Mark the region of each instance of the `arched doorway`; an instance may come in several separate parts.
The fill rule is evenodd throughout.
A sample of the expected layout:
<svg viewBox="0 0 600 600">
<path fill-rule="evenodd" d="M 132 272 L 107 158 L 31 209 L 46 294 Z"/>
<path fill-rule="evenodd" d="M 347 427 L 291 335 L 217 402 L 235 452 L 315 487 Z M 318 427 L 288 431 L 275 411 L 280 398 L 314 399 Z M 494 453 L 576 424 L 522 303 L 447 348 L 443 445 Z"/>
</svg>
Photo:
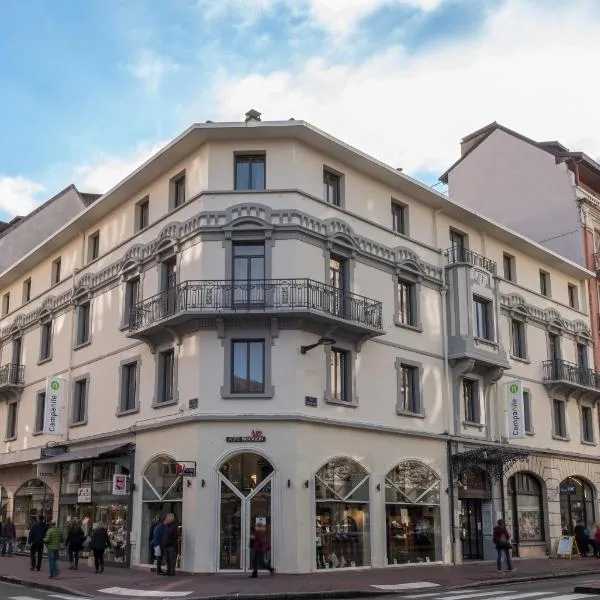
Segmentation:
<svg viewBox="0 0 600 600">
<path fill-rule="evenodd" d="M 370 505 L 369 474 L 360 464 L 350 458 L 340 457 L 332 460 L 323 466 L 315 476 L 316 524 L 316 568 L 323 568 L 327 565 L 332 568 L 370 566 Z"/>
<path fill-rule="evenodd" d="M 218 564 L 220 570 L 248 570 L 250 566 L 249 544 L 250 528 L 258 525 L 266 527 L 267 543 L 270 549 L 272 542 L 272 499 L 274 467 L 265 457 L 252 452 L 246 452 L 234 455 L 223 462 L 218 471 L 220 501 L 219 520 L 219 551 Z"/>
<path fill-rule="evenodd" d="M 459 477 L 458 484 L 459 511 L 460 521 L 460 537 L 462 545 L 462 556 L 464 560 L 482 560 L 484 556 L 483 531 L 483 505 L 491 500 L 492 496 L 490 480 L 485 471 L 478 467 L 474 466 L 462 471 Z"/>
<path fill-rule="evenodd" d="M 591 485 L 585 480 L 577 476 L 570 476 L 561 482 L 559 490 L 561 517 L 561 527 L 563 532 L 573 535 L 576 524 L 580 521 L 588 527 L 594 524 L 596 519 L 594 500 L 594 491 Z"/>
<path fill-rule="evenodd" d="M 440 480 L 436 473 L 426 465 L 416 461 L 408 461 L 398 465 L 387 474 L 385 481 L 387 555 L 388 564 L 417 563 L 441 560 L 440 491 Z"/>
<path fill-rule="evenodd" d="M 52 519 L 53 515 L 54 495 L 51 489 L 42 481 L 38 479 L 33 479 L 24 483 L 17 491 L 14 497 L 13 520 L 16 530 L 17 538 L 24 537 L 30 526 L 33 519 L 42 516 L 48 521 Z"/>
<path fill-rule="evenodd" d="M 177 462 L 169 456 L 161 455 L 153 460 L 146 469 L 143 476 L 143 493 L 142 500 L 143 504 L 142 519 L 142 548 L 140 558 L 141 562 L 152 563 L 151 546 L 149 540 L 149 536 L 154 517 L 158 515 L 162 517 L 171 512 L 175 515 L 177 522 L 181 527 L 182 519 L 183 481 L 181 476 L 177 471 Z M 182 555 L 179 547 L 178 556 Z"/>
<path fill-rule="evenodd" d="M 544 523 L 544 506 L 541 482 L 534 475 L 524 472 L 519 472 L 509 478 L 507 484 L 507 488 L 512 511 L 513 539 L 517 547 L 517 550 L 520 554 L 520 543 L 543 542 L 545 538 Z"/>
</svg>

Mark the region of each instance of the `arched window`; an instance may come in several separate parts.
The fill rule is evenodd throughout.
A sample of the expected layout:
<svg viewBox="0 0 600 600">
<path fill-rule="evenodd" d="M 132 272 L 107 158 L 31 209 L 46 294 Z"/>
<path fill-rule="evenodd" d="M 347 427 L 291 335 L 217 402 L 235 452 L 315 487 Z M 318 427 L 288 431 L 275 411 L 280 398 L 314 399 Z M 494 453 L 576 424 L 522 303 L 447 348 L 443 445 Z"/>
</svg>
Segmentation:
<svg viewBox="0 0 600 600">
<path fill-rule="evenodd" d="M 30 527 L 33 518 L 37 518 L 42 516 L 48 521 L 52 519 L 53 513 L 54 495 L 50 488 L 42 481 L 38 479 L 32 479 L 23 484 L 15 494 L 14 499 L 13 521 L 16 528 L 17 537 L 23 536 Z"/>
<path fill-rule="evenodd" d="M 370 562 L 370 522 L 369 473 L 359 464 L 350 458 L 337 458 L 330 461 L 319 470 L 315 477 L 316 523 L 316 548 L 317 568 L 325 568 L 326 563 L 332 568 L 339 568 L 359 566 L 368 566 Z"/>
<path fill-rule="evenodd" d="M 560 495 L 561 525 L 563 532 L 573 535 L 576 524 L 580 522 L 589 527 L 593 525 L 596 519 L 594 501 L 594 491 L 591 485 L 587 481 L 580 477 L 576 476 L 571 476 L 562 481 L 560 485 Z"/>
<path fill-rule="evenodd" d="M 512 507 L 513 538 L 516 543 L 541 541 L 545 539 L 543 511 L 543 500 L 541 483 L 531 474 L 521 472 L 514 475 L 508 479 L 507 485 Z"/>
<path fill-rule="evenodd" d="M 417 461 L 407 461 L 398 465 L 387 474 L 385 482 L 387 556 L 388 564 L 417 563 L 441 560 L 440 493 L 440 480 L 436 473 L 427 466 Z"/>
</svg>

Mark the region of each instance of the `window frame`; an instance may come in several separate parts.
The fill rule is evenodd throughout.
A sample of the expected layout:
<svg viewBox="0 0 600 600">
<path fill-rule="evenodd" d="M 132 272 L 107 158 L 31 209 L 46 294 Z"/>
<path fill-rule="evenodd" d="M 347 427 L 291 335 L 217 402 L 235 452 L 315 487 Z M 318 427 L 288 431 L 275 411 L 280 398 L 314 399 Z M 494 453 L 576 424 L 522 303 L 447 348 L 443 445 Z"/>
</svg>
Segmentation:
<svg viewBox="0 0 600 600">
<path fill-rule="evenodd" d="M 559 398 L 551 398 L 552 414 L 552 437 L 557 440 L 564 441 L 569 441 L 568 426 L 567 421 L 566 400 Z M 563 421 L 559 424 L 562 426 L 560 432 L 558 427 L 556 418 L 557 417 L 556 408 L 560 405 L 560 417 L 559 421 Z"/>
<path fill-rule="evenodd" d="M 354 407 L 358 406 L 358 398 L 356 392 L 356 385 L 355 352 L 351 345 L 338 341 L 334 346 L 324 346 L 326 376 L 325 377 L 326 388 L 324 392 L 324 399 L 325 403 L 339 406 L 350 407 Z M 334 352 L 344 355 L 343 392 L 345 399 L 334 398 L 332 376 L 332 361 Z"/>
<path fill-rule="evenodd" d="M 596 445 L 596 434 L 594 424 L 594 409 L 592 405 L 585 403 L 581 403 L 579 407 L 580 417 L 580 427 L 581 443 L 587 445 Z M 586 423 L 585 414 L 589 415 L 589 423 Z M 588 438 L 586 435 L 587 433 L 592 433 Z"/>
<path fill-rule="evenodd" d="M 40 344 L 38 356 L 38 365 L 52 360 L 53 350 L 53 320 L 44 320 L 40 326 Z"/>
<path fill-rule="evenodd" d="M 266 152 L 259 152 L 261 151 L 249 152 L 234 152 L 234 191 L 247 192 L 252 192 L 265 191 L 267 188 L 267 159 Z M 242 162 L 248 162 L 249 168 L 249 174 L 248 187 L 241 188 L 238 176 L 238 163 Z M 253 187 L 252 166 L 254 164 L 258 164 L 262 162 L 263 170 L 263 187 Z"/>
<path fill-rule="evenodd" d="M 87 245 L 87 262 L 88 264 L 98 259 L 100 255 L 100 232 L 101 231 L 97 230 L 88 236 Z"/>
<path fill-rule="evenodd" d="M 391 228 L 394 232 L 409 237 L 409 214 L 408 216 L 409 209 L 407 204 L 392 198 L 391 201 L 391 209 L 392 221 Z M 398 227 L 398 213 L 400 213 L 400 227 Z"/>
<path fill-rule="evenodd" d="M 423 371 L 421 363 L 398 357 L 395 360 L 395 364 L 397 384 L 397 391 L 396 414 L 402 416 L 424 418 L 425 414 L 422 389 L 422 373 Z M 404 374 L 406 369 L 412 370 L 412 383 L 411 390 L 413 410 L 407 409 L 404 402 L 403 390 Z"/>
<path fill-rule="evenodd" d="M 6 292 L 2 297 L 2 318 L 10 313 L 10 292 Z"/>
<path fill-rule="evenodd" d="M 345 206 L 344 195 L 344 175 L 340 172 L 323 164 L 322 180 L 323 190 L 323 202 L 329 205 L 342 208 Z M 325 186 L 330 184 L 329 183 L 326 178 L 335 178 L 335 188 L 337 191 L 337 198 L 333 198 L 330 202 L 329 192 L 325 193 Z"/>
<path fill-rule="evenodd" d="M 69 414 L 69 427 L 76 427 L 86 425 L 88 419 L 90 380 L 89 374 L 85 374 L 74 378 L 72 385 L 72 399 Z M 83 417 L 79 420 L 75 421 L 75 409 L 77 405 L 76 403 L 81 403 L 81 392 L 83 392 L 84 399 L 83 410 L 78 411 L 78 415 L 83 411 Z"/>
<path fill-rule="evenodd" d="M 155 358 L 155 393 L 152 404 L 152 408 L 160 408 L 177 404 L 179 402 L 178 385 L 178 356 L 177 347 L 172 344 L 156 349 Z M 166 366 L 166 356 L 172 354 L 172 362 L 171 366 L 172 380 L 171 385 L 172 389 L 171 398 L 166 398 L 167 387 L 165 378 Z"/>
<path fill-rule="evenodd" d="M 524 427 L 526 435 L 530 435 L 531 436 L 535 434 L 535 429 L 533 423 L 533 416 L 531 399 L 532 397 L 531 390 L 528 388 L 523 388 L 523 399 L 524 421 Z"/>
<path fill-rule="evenodd" d="M 28 303 L 31 299 L 32 285 L 32 281 L 31 277 L 29 277 L 23 281 L 22 288 L 22 304 Z"/>
<path fill-rule="evenodd" d="M 503 252 L 503 278 L 507 281 L 511 282 L 516 283 L 516 261 L 515 256 L 505 252 Z"/>
<path fill-rule="evenodd" d="M 551 298 L 551 282 L 550 273 L 543 269 L 539 269 L 539 282 L 540 294 L 545 297 Z"/>
<path fill-rule="evenodd" d="M 92 336 L 92 304 L 91 299 L 87 299 L 80 302 L 76 305 L 75 317 L 77 320 L 75 331 L 74 350 L 76 350 L 87 346 L 91 344 Z M 81 334 L 82 324 L 85 324 L 85 328 L 87 331 L 87 336 L 83 339 Z M 84 319 L 81 315 L 85 315 L 85 321 Z"/>
<path fill-rule="evenodd" d="M 421 332 L 423 331 L 420 312 L 420 282 L 418 277 L 414 276 L 408 276 L 404 273 L 394 276 L 395 289 L 394 290 L 394 322 L 396 326 L 402 327 Z M 400 285 L 405 285 L 408 289 L 408 300 L 410 316 L 409 322 L 404 322 L 401 317 Z"/>
<path fill-rule="evenodd" d="M 46 404 L 46 389 L 43 390 L 38 390 L 36 393 L 36 410 L 34 418 L 34 423 L 33 428 L 32 435 L 43 435 Z M 41 427 L 37 428 L 40 422 L 41 420 Z"/>
<path fill-rule="evenodd" d="M 230 374 L 230 390 L 232 395 L 241 396 L 245 396 L 264 395 L 266 388 L 266 369 L 265 365 L 266 351 L 266 340 L 263 338 L 233 338 L 230 340 L 231 348 Z M 236 389 L 235 382 L 236 378 L 235 373 L 236 369 L 235 354 L 235 348 L 236 344 L 245 345 L 246 350 L 245 363 L 246 379 L 243 380 L 249 385 L 250 379 L 250 367 L 252 360 L 252 356 L 251 349 L 258 344 L 260 345 L 262 369 L 262 389 L 254 391 L 240 390 Z"/>
<path fill-rule="evenodd" d="M 141 355 L 136 355 L 125 359 L 120 362 L 119 369 L 119 396 L 116 415 L 119 417 L 139 412 L 140 408 L 139 401 L 141 364 Z M 131 369 L 133 370 L 135 388 L 133 392 L 133 405 L 125 407 L 124 402 L 126 392 L 129 388 L 129 381 L 126 381 L 126 376 L 132 372 Z"/>
<path fill-rule="evenodd" d="M 7 403 L 7 418 L 5 432 L 5 442 L 15 441 L 18 437 L 18 424 L 19 400 L 14 400 Z"/>
<path fill-rule="evenodd" d="M 579 292 L 578 288 L 575 284 L 567 283 L 568 299 L 568 303 L 570 308 L 577 310 L 579 310 Z"/>
<path fill-rule="evenodd" d="M 142 231 L 148 228 L 150 223 L 149 220 L 149 208 L 150 196 L 148 195 L 138 201 L 135 206 L 135 218 L 134 231 L 137 233 Z M 144 222 L 144 214 L 145 216 L 145 225 Z"/>
<path fill-rule="evenodd" d="M 496 338 L 494 327 L 495 324 L 493 306 L 494 305 L 493 300 L 480 295 L 474 294 L 473 297 L 473 326 L 474 338 L 481 341 L 494 343 Z M 484 334 L 487 334 L 489 337 L 479 335 L 479 313 L 478 306 L 483 306 L 483 311 L 484 325 L 485 329 Z"/>
<path fill-rule="evenodd" d="M 511 358 L 521 361 L 529 362 L 527 338 L 527 325 L 525 320 L 514 316 L 509 319 L 510 333 L 510 354 Z M 515 335 L 515 329 L 518 330 L 518 335 Z M 520 350 L 519 354 L 514 350 Z"/>
<path fill-rule="evenodd" d="M 133 308 L 142 301 L 142 277 L 139 275 L 132 275 L 124 281 L 125 287 L 123 298 L 123 305 L 121 325 L 121 330 L 128 329 L 130 324 L 131 310 Z M 134 284 L 137 286 L 137 294 L 134 302 L 132 302 L 134 295 L 132 291 Z"/>
<path fill-rule="evenodd" d="M 480 382 L 476 379 L 468 377 L 463 377 L 461 384 L 462 400 L 464 416 L 464 425 L 470 425 L 483 426 L 482 417 L 480 391 Z M 470 389 L 469 396 L 467 398 L 467 389 Z M 471 407 L 468 406 L 470 403 Z M 473 417 L 472 419 L 468 417 Z"/>
<path fill-rule="evenodd" d="M 586 370 L 590 369 L 589 362 L 589 355 L 588 348 L 587 344 L 581 343 L 576 341 L 576 356 L 577 366 L 581 369 Z"/>
<path fill-rule="evenodd" d="M 187 185 L 186 170 L 184 169 L 174 176 L 169 181 L 169 210 L 172 211 L 186 204 L 187 200 Z M 183 201 L 179 196 L 180 189 L 183 189 Z"/>
<path fill-rule="evenodd" d="M 56 285 L 61 282 L 62 260 L 61 256 L 58 256 L 52 261 L 51 266 L 51 286 Z"/>
</svg>

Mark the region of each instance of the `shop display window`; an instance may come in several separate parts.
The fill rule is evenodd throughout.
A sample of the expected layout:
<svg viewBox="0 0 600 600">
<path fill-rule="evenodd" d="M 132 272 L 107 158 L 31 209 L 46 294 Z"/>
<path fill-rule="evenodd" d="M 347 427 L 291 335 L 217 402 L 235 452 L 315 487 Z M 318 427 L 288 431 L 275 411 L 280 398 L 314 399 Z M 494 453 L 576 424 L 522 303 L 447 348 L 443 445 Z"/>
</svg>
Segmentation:
<svg viewBox="0 0 600 600">
<path fill-rule="evenodd" d="M 532 542 L 544 540 L 543 501 L 541 483 L 533 476 L 526 473 L 518 473 L 508 479 L 508 493 L 512 500 L 514 539 L 519 542 Z"/>
<path fill-rule="evenodd" d="M 592 486 L 580 477 L 573 476 L 567 478 L 560 483 L 560 499 L 561 525 L 563 532 L 573 536 L 576 525 L 580 522 L 589 528 L 594 524 L 596 519 L 594 501 L 594 492 Z"/>
<path fill-rule="evenodd" d="M 428 466 L 415 461 L 408 461 L 399 465 L 389 472 L 385 481 L 387 556 L 388 564 L 424 563 L 442 560 L 440 510 L 440 479 Z"/>
<path fill-rule="evenodd" d="M 14 498 L 13 519 L 16 530 L 17 540 L 20 545 L 25 546 L 27 533 L 33 520 L 43 515 L 46 520 L 50 520 L 53 515 L 54 494 L 51 490 L 43 481 L 36 479 L 32 479 L 23 484 L 15 494 Z"/>
<path fill-rule="evenodd" d="M 360 464 L 348 458 L 336 458 L 322 467 L 315 476 L 316 522 L 316 565 L 317 569 L 370 566 L 370 517 L 369 474 Z"/>
</svg>

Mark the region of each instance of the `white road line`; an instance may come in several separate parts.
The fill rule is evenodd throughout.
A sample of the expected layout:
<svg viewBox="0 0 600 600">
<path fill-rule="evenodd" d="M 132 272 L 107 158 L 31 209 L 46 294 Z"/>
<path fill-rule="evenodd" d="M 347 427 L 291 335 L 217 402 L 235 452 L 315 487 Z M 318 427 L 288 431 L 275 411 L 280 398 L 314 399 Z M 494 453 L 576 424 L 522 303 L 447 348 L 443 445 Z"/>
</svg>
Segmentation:
<svg viewBox="0 0 600 600">
<path fill-rule="evenodd" d="M 405 595 L 402 596 L 403 599 L 408 599 L 415 600 L 421 598 L 435 597 L 436 596 L 440 597 L 440 593 L 438 592 L 434 592 L 436 593 L 415 594 Z"/>
<path fill-rule="evenodd" d="M 463 593 L 458 592 L 454 592 L 455 595 L 452 596 L 450 600 L 464 600 L 474 598 L 480 598 L 492 596 L 500 596 L 501 594 L 505 594 L 508 592 L 505 590 L 499 590 L 484 592 L 468 592 L 468 593 L 464 590 L 462 590 Z M 491 598 L 488 600 L 496 600 L 496 598 Z"/>
<path fill-rule="evenodd" d="M 378 585 L 369 585 L 372 587 L 383 590 L 398 591 L 402 590 L 415 589 L 426 588 L 439 587 L 439 584 L 427 582 L 413 582 L 411 583 L 394 584 Z"/>
<path fill-rule="evenodd" d="M 8 600 L 39 600 L 41 599 L 33 597 L 27 596 L 15 596 L 13 597 L 9 597 Z"/>
<path fill-rule="evenodd" d="M 54 594 L 50 594 L 49 597 L 52 598 L 58 598 L 62 600 L 82 600 L 82 598 L 80 597 L 70 595 Z"/>
<path fill-rule="evenodd" d="M 572 594 L 567 594 L 563 595 L 551 596 L 552 600 L 578 600 L 595 596 L 594 594 L 584 594 L 574 593 Z"/>
<path fill-rule="evenodd" d="M 493 597 L 493 600 L 516 600 L 524 598 L 532 598 L 538 596 L 546 596 L 538 600 L 556 600 L 554 596 L 548 595 L 548 591 L 544 591 L 542 592 L 531 592 L 525 593 L 507 594 Z M 563 600 L 567 600 L 566 596 Z M 576 600 L 574 597 L 572 600 Z"/>
<path fill-rule="evenodd" d="M 97 590 L 101 593 L 122 596 L 148 598 L 181 598 L 186 597 L 193 593 L 192 591 L 186 592 L 173 592 L 149 590 L 132 589 L 116 587 Z"/>
</svg>

